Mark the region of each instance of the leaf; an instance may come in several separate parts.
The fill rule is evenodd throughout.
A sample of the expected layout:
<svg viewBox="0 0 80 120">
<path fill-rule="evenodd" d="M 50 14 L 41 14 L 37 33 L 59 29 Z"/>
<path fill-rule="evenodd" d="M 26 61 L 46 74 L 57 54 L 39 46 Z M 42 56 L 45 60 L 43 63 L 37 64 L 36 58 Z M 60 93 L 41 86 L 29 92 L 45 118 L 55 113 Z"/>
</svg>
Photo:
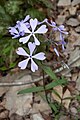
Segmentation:
<svg viewBox="0 0 80 120">
<path fill-rule="evenodd" d="M 49 115 L 45 114 L 45 113 L 40 111 L 40 113 L 44 119 L 45 120 L 52 120 L 52 117 Z"/>
<path fill-rule="evenodd" d="M 18 92 L 18 94 L 22 94 L 34 92 L 39 92 L 44 91 L 44 87 L 42 86 L 38 86 L 40 87 L 33 87 L 25 89 L 22 90 Z M 52 82 L 45 86 L 45 90 L 48 90 L 58 85 L 61 85 L 67 82 L 62 80 L 58 81 L 59 80 Z"/>
<path fill-rule="evenodd" d="M 62 98 L 62 91 L 63 89 L 61 85 L 57 86 L 53 88 L 56 91 L 56 93 L 55 92 L 52 92 L 52 96 L 54 98 L 54 100 L 56 100 L 57 102 L 61 103 L 61 98 Z M 56 94 L 56 93 L 58 93 Z M 60 96 L 60 97 L 59 97 Z"/>
<path fill-rule="evenodd" d="M 69 106 L 71 99 L 66 99 L 64 99 L 68 97 L 69 98 L 70 97 L 71 98 L 71 95 L 69 90 L 67 89 L 64 94 L 63 97 L 64 100 L 62 102 L 64 106 L 64 107 L 68 109 L 69 107 Z"/>
<path fill-rule="evenodd" d="M 10 63 L 9 68 L 14 68 L 16 66 L 16 62 L 12 63 Z"/>
<path fill-rule="evenodd" d="M 37 63 L 44 71 L 46 73 L 52 78 L 50 79 L 57 80 L 59 79 L 57 77 L 50 67 L 45 66 L 43 65 L 38 61 Z"/>
<path fill-rule="evenodd" d="M 55 104 L 49 103 L 51 104 L 49 104 L 52 109 L 54 110 L 55 114 L 59 111 L 58 110 Z"/>
<path fill-rule="evenodd" d="M 6 54 L 10 52 L 12 47 L 13 46 L 6 46 L 3 50 L 3 54 Z"/>
<path fill-rule="evenodd" d="M 3 71 L 4 71 L 8 69 L 4 66 L 2 66 L 1 68 L 0 66 L 0 70 Z"/>
<path fill-rule="evenodd" d="M 60 79 L 62 80 L 57 80 L 52 82 L 45 86 L 46 90 L 53 88 L 59 85 L 66 84 L 67 84 L 67 81 Z"/>
<path fill-rule="evenodd" d="M 40 86 L 41 87 L 33 87 L 22 90 L 18 92 L 18 94 L 22 94 L 35 92 L 39 92 L 44 90 L 44 88 Z"/>
<path fill-rule="evenodd" d="M 56 100 L 57 102 L 62 103 L 64 107 L 68 109 L 69 108 L 69 105 L 71 100 L 71 94 L 69 90 L 67 88 L 63 95 L 63 87 L 61 85 L 54 87 L 54 90 L 57 92 L 57 94 L 54 93 L 52 93 L 52 96 L 54 100 Z M 59 96 L 58 95 L 59 94 Z M 59 97 L 60 96 L 60 97 Z"/>
<path fill-rule="evenodd" d="M 50 67 L 45 66 L 44 65 L 42 69 L 54 80 L 58 80 L 58 79 L 55 74 Z"/>
</svg>

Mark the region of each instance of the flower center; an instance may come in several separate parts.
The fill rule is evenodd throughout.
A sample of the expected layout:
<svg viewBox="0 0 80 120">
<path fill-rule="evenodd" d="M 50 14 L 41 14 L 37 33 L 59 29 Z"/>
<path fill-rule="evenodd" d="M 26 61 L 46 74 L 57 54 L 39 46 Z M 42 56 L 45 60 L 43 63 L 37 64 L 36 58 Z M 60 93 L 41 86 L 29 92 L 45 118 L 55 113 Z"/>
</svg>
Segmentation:
<svg viewBox="0 0 80 120">
<path fill-rule="evenodd" d="M 24 31 L 23 31 L 19 32 L 20 37 L 21 36 L 24 36 L 25 32 L 24 34 Z"/>
<path fill-rule="evenodd" d="M 31 54 L 30 57 L 29 55 L 30 59 L 32 58 Z"/>
</svg>

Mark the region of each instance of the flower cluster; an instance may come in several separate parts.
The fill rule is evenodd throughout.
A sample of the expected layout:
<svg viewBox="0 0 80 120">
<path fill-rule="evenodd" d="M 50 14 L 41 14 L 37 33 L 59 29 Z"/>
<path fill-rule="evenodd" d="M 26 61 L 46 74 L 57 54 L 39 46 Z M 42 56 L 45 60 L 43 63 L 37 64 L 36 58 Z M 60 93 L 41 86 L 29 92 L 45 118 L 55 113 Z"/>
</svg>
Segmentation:
<svg viewBox="0 0 80 120">
<path fill-rule="evenodd" d="M 21 69 L 25 69 L 27 66 L 29 61 L 31 61 L 31 69 L 34 73 L 37 69 L 38 71 L 38 66 L 35 62 L 34 59 L 40 60 L 42 61 L 46 59 L 45 54 L 46 53 L 41 52 L 34 55 L 35 51 L 35 49 L 38 48 L 36 47 L 40 45 L 40 42 L 36 36 L 36 34 L 45 34 L 48 30 L 45 24 L 43 23 L 47 23 L 50 27 L 51 26 L 53 31 L 59 31 L 60 35 L 60 40 L 61 40 L 60 44 L 62 45 L 62 49 L 64 50 L 65 41 L 64 40 L 63 34 L 67 34 L 69 33 L 65 32 L 65 29 L 63 25 L 57 26 L 55 22 L 51 21 L 49 24 L 48 19 L 45 19 L 41 22 L 40 22 L 36 19 L 37 18 L 33 19 L 29 17 L 31 16 L 27 15 L 24 20 L 18 21 L 17 21 L 15 26 L 13 27 L 9 27 L 9 31 L 12 36 L 14 36 L 11 38 L 19 38 L 19 42 L 24 44 L 28 43 L 29 54 L 21 47 L 18 48 L 16 52 L 19 55 L 26 57 L 26 59 L 18 63 L 18 65 Z M 56 51 L 57 56 L 59 56 L 59 54 L 56 48 L 54 48 L 55 53 Z M 30 41 L 31 36 L 33 38 L 33 42 Z"/>
<path fill-rule="evenodd" d="M 38 66 L 35 62 L 34 59 L 41 60 L 41 61 L 46 59 L 45 54 L 46 53 L 41 52 L 34 55 L 33 56 L 34 50 L 35 50 L 37 45 L 40 45 L 40 43 L 36 36 L 36 34 L 43 34 L 47 32 L 48 30 L 46 27 L 46 25 L 42 25 L 37 29 L 38 24 L 38 20 L 36 18 L 34 19 L 30 19 L 30 18 L 29 14 L 25 19 L 21 21 L 17 21 L 16 25 L 13 27 L 9 27 L 9 31 L 13 37 L 11 38 L 18 38 L 19 36 L 19 42 L 22 42 L 23 44 L 27 43 L 28 42 L 28 43 L 28 46 L 30 54 L 29 54 L 21 47 L 18 48 L 16 52 L 18 55 L 23 55 L 21 56 L 28 57 L 26 59 L 20 62 L 19 62 L 18 66 L 22 69 L 25 69 L 27 66 L 29 61 L 31 61 L 31 69 L 34 73 L 36 69 L 37 70 L 38 70 Z M 31 36 L 34 38 L 34 42 L 32 43 L 33 42 L 29 42 L 27 41 L 29 41 Z M 26 37 L 25 35 L 26 33 Z"/>
</svg>

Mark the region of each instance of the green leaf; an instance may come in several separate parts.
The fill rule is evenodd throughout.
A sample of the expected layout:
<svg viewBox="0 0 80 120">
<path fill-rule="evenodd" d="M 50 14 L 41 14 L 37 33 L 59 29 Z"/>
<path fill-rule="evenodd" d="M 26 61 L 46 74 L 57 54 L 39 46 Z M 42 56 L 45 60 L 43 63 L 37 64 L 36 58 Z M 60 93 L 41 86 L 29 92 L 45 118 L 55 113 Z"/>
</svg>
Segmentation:
<svg viewBox="0 0 80 120">
<path fill-rule="evenodd" d="M 44 87 L 42 86 L 38 86 L 40 87 L 33 87 L 24 89 L 18 92 L 18 94 L 30 93 L 33 92 L 39 92 L 44 91 Z M 52 82 L 45 86 L 45 90 L 48 90 L 55 87 L 56 86 L 64 84 L 66 84 L 67 81 L 62 80 L 58 80 L 53 82 Z"/>
<path fill-rule="evenodd" d="M 49 103 L 50 107 L 54 110 L 55 114 L 59 111 L 58 110 L 55 104 L 51 103 Z"/>
<path fill-rule="evenodd" d="M 53 88 L 59 85 L 67 84 L 67 81 L 65 80 L 59 79 L 61 80 L 57 80 L 52 82 L 45 86 L 46 90 Z"/>
<path fill-rule="evenodd" d="M 0 70 L 3 71 L 7 70 L 8 69 L 4 66 L 2 67 L 0 67 Z"/>
<path fill-rule="evenodd" d="M 16 66 L 16 62 L 12 63 L 10 63 L 9 68 L 14 68 Z"/>
<path fill-rule="evenodd" d="M 50 67 L 44 66 L 41 68 L 52 78 L 50 79 L 57 80 L 59 79 L 57 77 Z"/>
<path fill-rule="evenodd" d="M 10 46 L 8 46 L 3 49 L 3 54 L 6 54 L 10 52 L 12 47 Z"/>
<path fill-rule="evenodd" d="M 22 90 L 18 92 L 18 94 L 22 94 L 35 92 L 39 92 L 44 90 L 44 88 L 40 86 L 41 87 L 33 87 Z"/>
<path fill-rule="evenodd" d="M 52 78 L 50 79 L 57 80 L 59 79 L 57 77 L 50 67 L 42 65 L 40 62 L 37 62 L 37 63 L 44 71 L 46 73 Z"/>
</svg>

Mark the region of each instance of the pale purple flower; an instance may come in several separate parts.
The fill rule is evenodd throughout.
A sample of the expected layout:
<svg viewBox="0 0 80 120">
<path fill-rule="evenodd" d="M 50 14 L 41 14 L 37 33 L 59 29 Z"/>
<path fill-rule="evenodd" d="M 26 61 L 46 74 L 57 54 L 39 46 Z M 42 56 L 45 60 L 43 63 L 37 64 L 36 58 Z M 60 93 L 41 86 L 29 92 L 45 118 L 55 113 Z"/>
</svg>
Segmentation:
<svg viewBox="0 0 80 120">
<path fill-rule="evenodd" d="M 60 32 L 60 42 L 59 42 L 62 46 L 62 50 L 66 49 L 64 47 L 66 43 L 62 34 Z"/>
<path fill-rule="evenodd" d="M 59 31 L 60 35 L 60 43 L 62 46 L 63 51 L 64 50 L 64 46 L 66 43 L 64 40 L 63 34 L 67 34 L 66 35 L 69 33 L 65 31 L 66 29 L 65 30 L 64 25 L 57 26 L 55 22 L 51 21 L 51 25 L 50 23 L 48 23 L 52 28 L 53 26 L 52 30 L 53 28 L 53 31 Z"/>
<path fill-rule="evenodd" d="M 57 49 L 55 47 L 54 50 L 57 56 L 59 57 L 59 53 Z"/>
<path fill-rule="evenodd" d="M 27 21 L 31 18 L 29 17 L 31 16 L 27 15 L 24 20 L 18 21 L 16 23 L 15 29 L 16 28 L 20 29 L 18 28 L 22 26 L 20 25 L 24 23 L 27 27 L 28 29 L 30 26 L 28 22 Z"/>
<path fill-rule="evenodd" d="M 51 24 L 47 22 L 51 27 L 53 27 L 54 32 L 55 31 L 58 31 L 62 34 L 66 34 L 67 36 L 68 32 L 64 31 L 66 30 L 64 27 L 64 25 L 57 26 L 55 22 L 51 21 Z M 60 38 L 62 41 L 61 37 Z"/>
<path fill-rule="evenodd" d="M 17 38 L 21 36 L 25 36 L 23 35 L 25 34 L 23 30 L 21 32 L 20 29 L 16 29 L 15 27 L 9 27 L 9 31 L 11 35 L 13 35 L 12 39 L 13 38 Z"/>
<path fill-rule="evenodd" d="M 21 47 L 20 46 L 16 52 L 18 55 L 21 55 L 28 58 L 18 63 L 18 65 L 21 69 L 25 69 L 27 66 L 30 59 L 31 62 L 31 69 L 34 73 L 37 69 L 38 71 L 38 66 L 35 62 L 34 59 L 36 59 L 41 60 L 41 61 L 46 59 L 45 54 L 46 53 L 41 52 L 34 55 L 32 55 L 36 47 L 35 43 L 33 43 L 29 42 L 28 45 L 28 49 L 29 47 L 30 54 L 29 54 Z"/>
<path fill-rule="evenodd" d="M 32 31 L 30 31 L 26 26 L 25 29 L 25 33 L 28 33 L 29 35 L 25 37 L 20 38 L 19 41 L 20 42 L 22 42 L 24 44 L 28 42 L 31 36 L 33 36 L 34 40 L 36 45 L 40 45 L 40 43 L 36 36 L 34 35 L 37 34 L 43 34 L 47 32 L 49 30 L 45 27 L 47 26 L 45 25 L 40 26 L 36 31 L 36 28 L 38 24 L 38 21 L 35 17 L 34 21 L 33 19 L 30 19 L 30 26 Z"/>
<path fill-rule="evenodd" d="M 19 21 L 15 22 L 18 23 L 13 27 L 9 27 L 9 31 L 11 35 L 13 35 L 12 39 L 13 38 L 17 38 L 21 36 L 24 36 L 25 34 L 25 27 L 29 28 L 30 26 L 28 22 L 27 21 L 31 18 L 29 17 L 31 16 L 27 15 L 24 20 Z"/>
</svg>

